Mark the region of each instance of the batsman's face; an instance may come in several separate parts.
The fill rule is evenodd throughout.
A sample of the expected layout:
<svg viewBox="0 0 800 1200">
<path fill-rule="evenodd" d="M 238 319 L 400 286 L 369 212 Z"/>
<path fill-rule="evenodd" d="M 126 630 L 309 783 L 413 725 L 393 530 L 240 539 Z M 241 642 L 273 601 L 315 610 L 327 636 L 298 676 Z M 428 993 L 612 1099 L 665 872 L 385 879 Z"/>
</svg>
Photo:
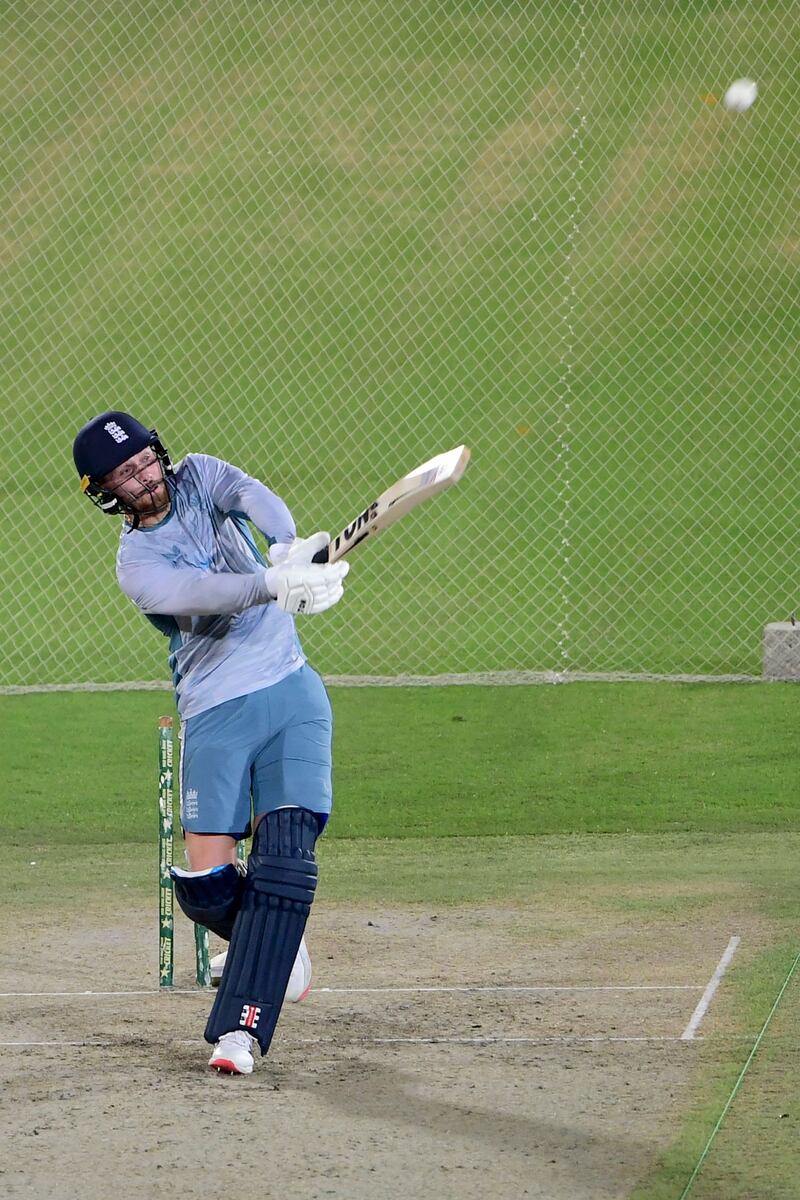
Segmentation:
<svg viewBox="0 0 800 1200">
<path fill-rule="evenodd" d="M 117 495 L 121 501 L 143 518 L 160 516 L 169 507 L 170 499 L 161 464 L 154 450 L 148 447 L 124 462 L 102 479 L 102 486 Z"/>
</svg>

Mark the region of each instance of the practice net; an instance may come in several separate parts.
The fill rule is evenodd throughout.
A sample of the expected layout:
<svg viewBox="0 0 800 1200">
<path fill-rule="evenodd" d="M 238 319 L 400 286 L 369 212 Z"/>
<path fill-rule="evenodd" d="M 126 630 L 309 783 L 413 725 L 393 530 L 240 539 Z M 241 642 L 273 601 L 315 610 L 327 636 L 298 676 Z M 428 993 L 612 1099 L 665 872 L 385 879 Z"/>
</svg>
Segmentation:
<svg viewBox="0 0 800 1200">
<path fill-rule="evenodd" d="M 167 645 L 118 590 L 113 569 L 119 526 L 79 495 L 70 446 L 78 426 L 104 408 L 124 408 L 156 427 L 175 458 L 196 450 L 227 458 L 262 479 L 290 504 L 300 533 L 339 529 L 376 494 L 431 455 L 465 441 L 474 457 L 463 481 L 354 555 L 344 603 L 298 627 L 306 652 L 328 677 L 554 679 L 590 674 L 758 676 L 763 624 L 788 617 L 797 600 L 798 422 L 798 58 L 800 27 L 792 4 L 421 2 L 9 2 L 0 17 L 4 139 L 2 181 L 4 290 L 1 346 L 4 482 L 3 687 L 164 680 Z M 734 114 L 721 103 L 726 86 L 742 76 L 756 80 L 760 94 L 750 111 Z"/>
</svg>

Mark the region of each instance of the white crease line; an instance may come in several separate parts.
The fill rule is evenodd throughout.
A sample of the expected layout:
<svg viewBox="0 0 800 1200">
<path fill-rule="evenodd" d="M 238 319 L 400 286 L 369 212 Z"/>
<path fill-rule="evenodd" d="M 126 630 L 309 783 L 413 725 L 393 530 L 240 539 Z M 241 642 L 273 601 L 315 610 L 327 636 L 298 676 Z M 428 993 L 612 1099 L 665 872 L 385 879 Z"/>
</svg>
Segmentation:
<svg viewBox="0 0 800 1200">
<path fill-rule="evenodd" d="M 358 1038 L 339 1041 L 327 1038 L 295 1039 L 296 1044 L 334 1047 L 401 1044 L 410 1045 L 481 1045 L 504 1044 L 549 1045 L 632 1043 L 675 1043 L 685 1040 L 677 1036 L 609 1036 L 605 1035 L 587 1036 L 556 1035 L 533 1037 L 502 1035 L 481 1037 L 440 1036 L 409 1038 Z M 0 1047 L 64 1047 L 105 1048 L 117 1045 L 128 1045 L 127 1042 L 109 1040 L 97 1041 L 35 1041 L 0 1041 Z M 169 1044 L 191 1046 L 206 1050 L 208 1045 L 199 1039 L 169 1039 Z M 704 1037 L 696 1037 L 693 1041 L 704 1041 Z"/>
<path fill-rule="evenodd" d="M 324 987 L 312 989 L 318 993 L 357 994 L 432 993 L 552 992 L 575 991 L 603 992 L 608 991 L 639 991 L 700 990 L 701 985 L 525 985 L 492 985 L 488 986 L 441 986 L 328 988 Z"/>
<path fill-rule="evenodd" d="M 528 1036 L 506 1035 L 462 1036 L 445 1034 L 441 1035 L 410 1037 L 356 1037 L 339 1040 L 328 1038 L 298 1038 L 293 1040 L 297 1045 L 331 1047 L 383 1045 L 482 1045 L 505 1044 L 541 1045 L 563 1045 L 597 1043 L 636 1043 L 640 1042 L 677 1043 L 683 1040 L 677 1035 L 548 1035 Z M 183 1045 L 198 1045 L 197 1041 L 186 1039 L 176 1043 Z M 697 1037 L 694 1041 L 704 1041 L 704 1037 Z"/>
<path fill-rule="evenodd" d="M 312 988 L 311 995 L 328 994 L 418 994 L 441 993 L 518 993 L 563 992 L 678 991 L 700 990 L 703 985 L 493 985 L 489 986 L 420 986 L 398 987 L 326 987 Z M 188 989 L 171 988 L 121 991 L 96 991 L 0 992 L 0 998 L 31 998 L 64 997 L 87 998 L 135 996 L 185 995 L 209 997 L 210 989 L 197 987 Z"/>
<path fill-rule="evenodd" d="M 636 1042 L 678 1042 L 683 1039 L 673 1035 L 630 1036 L 590 1035 L 554 1035 L 534 1037 L 503 1035 L 480 1037 L 420 1037 L 406 1038 L 398 1037 L 368 1039 L 375 1044 L 487 1044 L 508 1043 L 552 1045 L 567 1044 Z M 702 1037 L 694 1040 L 704 1040 Z"/>
<path fill-rule="evenodd" d="M 82 998 L 136 996 L 181 995 L 194 995 L 209 996 L 209 989 L 196 988 L 192 989 L 178 989 L 167 988 L 163 989 L 132 990 L 128 991 L 60 991 L 46 992 L 0 992 L 0 998 L 12 998 L 17 997 L 24 998 L 71 997 Z"/>
<path fill-rule="evenodd" d="M 709 1007 L 715 993 L 732 959 L 741 940 L 739 936 L 733 935 L 730 940 L 708 984 L 705 989 L 689 1022 L 681 1036 L 681 1040 L 689 1041 L 696 1040 L 695 1035 L 698 1028 Z"/>
</svg>

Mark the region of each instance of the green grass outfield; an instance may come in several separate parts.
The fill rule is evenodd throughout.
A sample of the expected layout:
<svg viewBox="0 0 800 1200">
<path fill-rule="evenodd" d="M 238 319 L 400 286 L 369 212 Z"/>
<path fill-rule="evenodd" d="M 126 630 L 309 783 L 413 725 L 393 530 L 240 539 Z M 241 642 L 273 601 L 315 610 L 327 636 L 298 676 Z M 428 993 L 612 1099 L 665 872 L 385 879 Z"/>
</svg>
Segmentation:
<svg viewBox="0 0 800 1200">
<path fill-rule="evenodd" d="M 330 838 L 400 838 L 668 831 L 738 832 L 798 829 L 798 749 L 794 735 L 798 692 L 792 684 L 575 684 L 561 686 L 331 689 L 335 722 L 335 815 L 330 824 Z M 174 711 L 167 692 L 89 693 L 0 697 L 4 734 L 0 748 L 4 801 L 2 824 L 5 842 L 90 843 L 152 841 L 156 827 L 154 780 L 158 766 L 158 715 Z"/>
<path fill-rule="evenodd" d="M 785 617 L 797 604 L 792 519 L 800 498 L 793 458 L 798 300 L 793 208 L 800 113 L 795 76 L 798 29 L 791 4 L 640 4 L 583 5 L 554 0 L 547 5 L 341 0 L 321 5 L 282 0 L 264 9 L 232 0 L 204 7 L 55 0 L 43 7 L 13 3 L 0 22 L 6 148 L 0 168 L 0 211 L 8 220 L 0 386 L 9 414 L 3 438 L 15 515 L 2 528 L 4 568 L 17 584 L 5 597 L 5 683 L 162 678 L 164 652 L 116 589 L 112 568 L 116 530 L 79 497 L 69 447 L 79 424 L 111 403 L 129 407 L 156 423 L 176 457 L 197 449 L 229 458 L 265 478 L 289 501 L 301 531 L 343 526 L 360 502 L 439 448 L 467 441 L 474 463 L 460 488 L 373 549 L 352 573 L 347 612 L 307 631 L 308 647 L 333 675 L 563 668 L 564 622 L 574 670 L 757 674 L 763 623 Z M 704 101 L 750 61 L 763 75 L 762 95 L 742 119 Z M 569 570 L 563 540 L 569 516 Z"/>
<path fill-rule="evenodd" d="M 659 921 L 745 920 L 758 923 L 764 944 L 750 946 L 733 968 L 714 1007 L 727 1035 L 698 1048 L 692 1094 L 671 1148 L 634 1196 L 636 1200 L 678 1200 L 792 963 L 800 901 L 797 720 L 797 690 L 790 685 L 575 684 L 536 688 L 332 689 L 336 726 L 336 811 L 320 850 L 322 898 L 342 903 L 448 905 L 500 903 L 519 906 L 535 945 L 537 906 L 594 924 L 603 913 L 619 913 L 652 935 L 653 955 L 659 955 Z M 6 696 L 0 702 L 4 732 L 0 762 L 1 897 L 7 919 L 22 919 L 31 905 L 39 915 L 100 901 L 124 886 L 139 898 L 156 897 L 157 717 L 170 708 L 168 695 L 156 693 Z M 770 1195 L 770 1200 L 793 1200 L 799 1088 L 786 1060 L 798 1034 L 797 985 L 792 983 L 692 1190 L 692 1200 Z"/>
</svg>

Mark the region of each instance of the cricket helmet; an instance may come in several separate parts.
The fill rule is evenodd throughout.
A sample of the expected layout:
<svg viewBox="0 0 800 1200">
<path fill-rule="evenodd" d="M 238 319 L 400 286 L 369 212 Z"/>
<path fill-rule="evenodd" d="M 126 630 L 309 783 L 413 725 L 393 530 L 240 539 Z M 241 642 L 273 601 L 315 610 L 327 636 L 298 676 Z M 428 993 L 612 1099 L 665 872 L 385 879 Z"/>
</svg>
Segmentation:
<svg viewBox="0 0 800 1200">
<path fill-rule="evenodd" d="M 81 480 L 81 490 L 103 511 L 112 515 L 131 511 L 117 495 L 101 486 L 102 479 L 128 459 L 148 447 L 152 447 L 162 467 L 165 478 L 173 475 L 171 461 L 154 428 L 150 429 L 125 412 L 112 410 L 101 414 L 91 420 L 80 429 L 73 442 L 73 458 Z"/>
</svg>

